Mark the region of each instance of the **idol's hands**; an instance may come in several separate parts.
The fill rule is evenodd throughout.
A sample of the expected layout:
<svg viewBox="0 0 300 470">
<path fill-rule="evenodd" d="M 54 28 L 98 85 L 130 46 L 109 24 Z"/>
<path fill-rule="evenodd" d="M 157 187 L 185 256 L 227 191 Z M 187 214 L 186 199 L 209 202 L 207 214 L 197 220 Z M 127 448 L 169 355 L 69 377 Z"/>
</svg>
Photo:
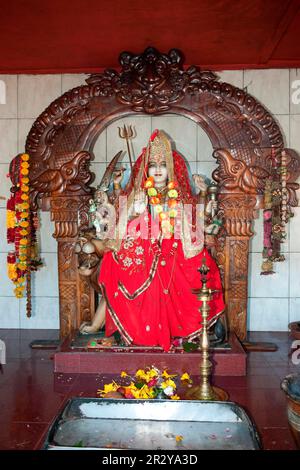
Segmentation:
<svg viewBox="0 0 300 470">
<path fill-rule="evenodd" d="M 206 203 L 205 212 L 208 214 L 216 214 L 216 213 L 218 209 L 218 202 L 215 200 L 209 200 L 207 204 Z"/>
<path fill-rule="evenodd" d="M 198 190 L 202 192 L 206 192 L 207 188 L 207 186 L 203 177 L 197 174 L 193 174 L 193 178 L 195 186 Z"/>
<path fill-rule="evenodd" d="M 120 184 L 123 178 L 123 173 L 124 175 L 125 168 L 121 168 L 114 171 L 113 181 L 116 185 Z"/>
<path fill-rule="evenodd" d="M 220 225 L 213 222 L 213 223 L 210 224 L 206 226 L 204 230 L 206 234 L 211 235 L 215 235 L 219 232 L 220 228 Z"/>
<path fill-rule="evenodd" d="M 211 249 L 215 247 L 216 243 L 216 241 L 215 236 L 210 234 L 206 234 L 205 239 L 205 245 L 206 247 Z"/>
<path fill-rule="evenodd" d="M 147 198 L 146 194 L 144 190 L 138 190 L 135 192 L 134 199 L 134 210 L 136 214 L 141 214 L 145 211 L 147 204 Z"/>
</svg>

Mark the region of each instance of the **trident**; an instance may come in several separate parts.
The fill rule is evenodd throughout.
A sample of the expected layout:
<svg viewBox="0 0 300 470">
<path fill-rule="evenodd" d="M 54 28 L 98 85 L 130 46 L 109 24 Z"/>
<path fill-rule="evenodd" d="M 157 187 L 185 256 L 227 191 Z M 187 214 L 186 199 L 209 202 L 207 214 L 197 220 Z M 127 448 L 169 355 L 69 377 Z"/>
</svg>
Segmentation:
<svg viewBox="0 0 300 470">
<path fill-rule="evenodd" d="M 134 132 L 131 125 L 127 127 L 124 123 L 124 125 L 123 128 L 118 127 L 119 131 L 119 137 L 123 139 L 126 139 L 127 148 L 130 162 L 131 171 L 133 170 L 133 166 L 131 153 L 129 144 L 129 140 L 133 138 L 134 136 Z"/>
</svg>

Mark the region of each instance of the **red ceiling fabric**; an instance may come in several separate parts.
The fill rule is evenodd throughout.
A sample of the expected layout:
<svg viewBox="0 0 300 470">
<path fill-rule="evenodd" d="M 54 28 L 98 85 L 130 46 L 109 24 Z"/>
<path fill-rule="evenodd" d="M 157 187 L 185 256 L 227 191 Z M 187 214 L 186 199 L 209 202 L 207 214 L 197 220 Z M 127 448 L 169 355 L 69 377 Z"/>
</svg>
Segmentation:
<svg viewBox="0 0 300 470">
<path fill-rule="evenodd" d="M 127 50 L 140 54 L 147 46 L 153 46 L 162 51 L 167 52 L 172 48 L 179 48 L 185 55 L 186 63 L 217 70 L 228 69 L 300 66 L 300 43 L 298 39 L 300 23 L 300 0 L 197 0 L 152 0 L 148 2 L 141 0 L 51 0 L 0 0 L 0 73 L 49 73 L 96 72 L 108 67 L 118 67 L 118 57 L 120 52 Z"/>
</svg>

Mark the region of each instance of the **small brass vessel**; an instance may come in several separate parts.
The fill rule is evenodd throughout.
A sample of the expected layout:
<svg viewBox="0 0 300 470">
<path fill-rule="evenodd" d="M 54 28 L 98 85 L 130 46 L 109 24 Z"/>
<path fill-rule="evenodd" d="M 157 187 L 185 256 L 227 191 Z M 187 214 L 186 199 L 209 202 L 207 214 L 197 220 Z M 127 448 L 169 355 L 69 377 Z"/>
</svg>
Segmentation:
<svg viewBox="0 0 300 470">
<path fill-rule="evenodd" d="M 300 449 L 300 374 L 293 373 L 285 377 L 281 384 L 281 389 L 285 392 L 287 401 L 287 412 L 288 420 L 290 428 L 298 449 Z"/>
</svg>

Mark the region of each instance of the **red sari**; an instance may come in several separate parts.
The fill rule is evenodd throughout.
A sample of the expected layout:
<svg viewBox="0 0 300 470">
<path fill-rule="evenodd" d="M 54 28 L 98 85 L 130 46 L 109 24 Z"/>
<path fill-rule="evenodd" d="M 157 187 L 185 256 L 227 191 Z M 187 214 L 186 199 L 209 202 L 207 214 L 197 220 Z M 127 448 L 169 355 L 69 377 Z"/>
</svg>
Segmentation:
<svg viewBox="0 0 300 470">
<path fill-rule="evenodd" d="M 191 341 L 201 333 L 201 315 L 199 311 L 201 303 L 191 289 L 201 287 L 200 275 L 197 270 L 201 265 L 204 257 L 209 270 L 207 287 L 221 291 L 215 294 L 210 304 L 209 321 L 211 325 L 224 310 L 221 279 L 217 265 L 207 250 L 203 249 L 199 254 L 191 258 L 185 258 L 181 241 L 173 238 L 163 239 L 160 244 L 158 240 L 144 239 L 139 237 L 135 239 L 127 236 L 123 241 L 118 253 L 109 252 L 104 255 L 99 278 L 99 283 L 107 305 L 106 316 L 106 335 L 110 336 L 118 330 L 127 345 L 161 346 L 166 352 L 170 349 L 173 338 L 181 337 Z"/>
</svg>

